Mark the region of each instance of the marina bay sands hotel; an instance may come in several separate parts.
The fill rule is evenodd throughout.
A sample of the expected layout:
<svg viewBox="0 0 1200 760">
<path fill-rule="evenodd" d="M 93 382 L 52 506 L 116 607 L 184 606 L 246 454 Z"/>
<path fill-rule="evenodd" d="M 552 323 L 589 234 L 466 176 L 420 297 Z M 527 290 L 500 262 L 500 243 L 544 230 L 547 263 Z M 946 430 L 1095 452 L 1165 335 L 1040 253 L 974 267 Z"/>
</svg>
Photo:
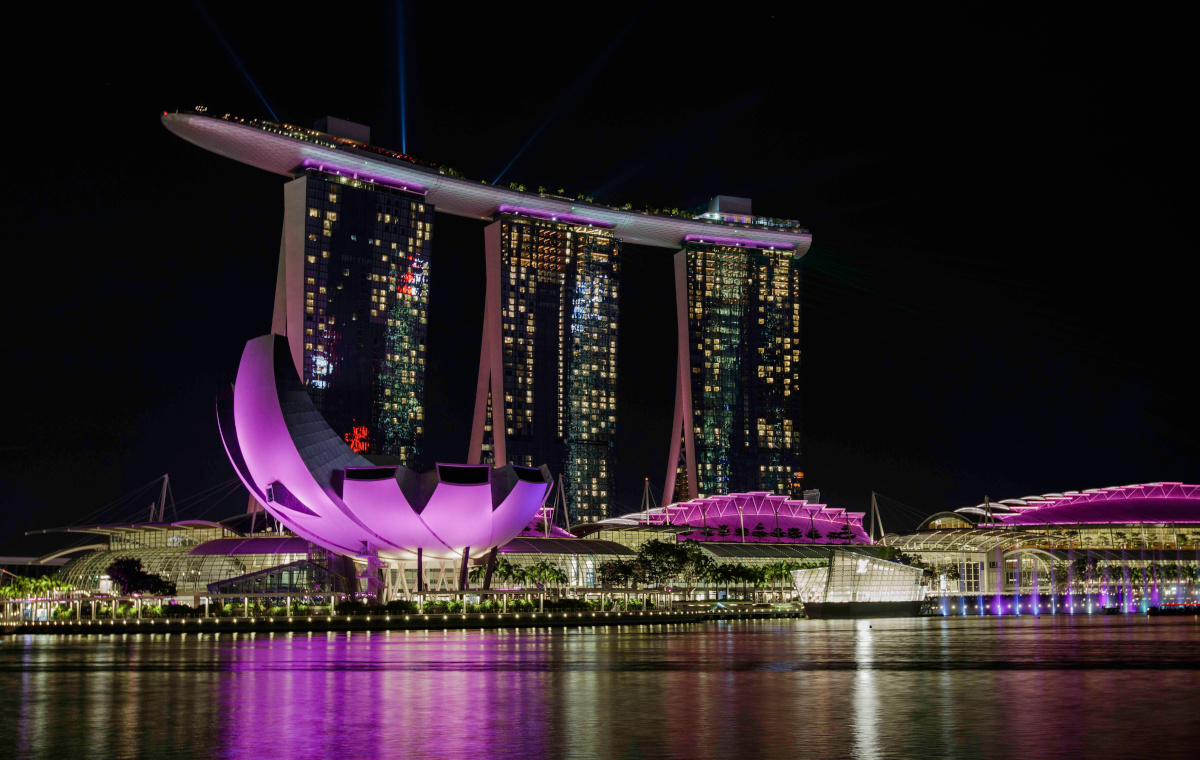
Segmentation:
<svg viewBox="0 0 1200 760">
<path fill-rule="evenodd" d="M 371 145 L 368 127 L 329 117 L 309 129 L 281 123 L 196 111 L 164 112 L 161 119 L 170 132 L 206 150 L 287 177 L 272 332 L 287 337 L 293 362 L 318 410 L 358 453 L 425 470 L 423 441 L 428 424 L 425 400 L 428 303 L 431 298 L 456 298 L 453 292 L 429 292 L 429 268 L 439 212 L 489 221 L 483 236 L 486 295 L 472 433 L 467 462 L 548 466 L 553 476 L 562 476 L 571 524 L 613 517 L 615 431 L 640 421 L 623 417 L 617 403 L 621 265 L 627 244 L 674 249 L 674 289 L 677 323 L 636 327 L 660 332 L 663 351 L 677 344 L 673 433 L 665 445 L 664 502 L 742 491 L 791 494 L 801 489 L 799 260 L 811 246 L 811 235 L 795 221 L 753 216 L 749 199 L 718 197 L 700 215 L 651 213 L 465 179 L 453 170 Z"/>
</svg>

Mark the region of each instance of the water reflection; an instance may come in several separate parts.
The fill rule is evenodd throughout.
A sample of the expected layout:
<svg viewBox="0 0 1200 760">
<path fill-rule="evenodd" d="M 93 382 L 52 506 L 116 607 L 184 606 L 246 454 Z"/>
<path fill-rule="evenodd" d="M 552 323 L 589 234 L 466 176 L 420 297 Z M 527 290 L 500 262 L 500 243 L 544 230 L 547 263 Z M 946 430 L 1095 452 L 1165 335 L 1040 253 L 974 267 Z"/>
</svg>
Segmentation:
<svg viewBox="0 0 1200 760">
<path fill-rule="evenodd" d="M 873 760 L 882 756 L 882 752 L 877 740 L 880 720 L 879 696 L 875 680 L 877 672 L 869 668 L 864 668 L 855 672 L 853 706 L 856 723 L 854 734 L 856 756 Z M 869 621 L 855 621 L 855 658 L 857 662 L 865 663 L 874 661 L 873 641 L 873 623 Z"/>
<path fill-rule="evenodd" d="M 517 632 L 405 632 L 338 634 L 140 634 L 82 637 L 0 638 L 0 757 L 108 757 L 349 758 L 405 754 L 430 758 L 499 757 L 898 757 L 1116 756 L 1141 753 L 1152 746 L 1157 757 L 1191 757 L 1200 733 L 1194 702 L 1200 695 L 1200 628 L 1194 618 L 1097 617 L 956 618 L 866 622 L 798 621 Z"/>
</svg>

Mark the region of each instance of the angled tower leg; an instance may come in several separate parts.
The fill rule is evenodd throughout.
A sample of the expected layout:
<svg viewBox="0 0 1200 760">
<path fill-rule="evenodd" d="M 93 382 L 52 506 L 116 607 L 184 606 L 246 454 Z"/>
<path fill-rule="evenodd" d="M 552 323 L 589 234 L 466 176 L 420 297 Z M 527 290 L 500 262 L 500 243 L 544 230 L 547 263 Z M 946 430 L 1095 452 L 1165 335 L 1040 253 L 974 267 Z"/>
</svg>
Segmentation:
<svg viewBox="0 0 1200 760">
<path fill-rule="evenodd" d="M 494 462 L 497 467 L 507 464 L 505 429 L 505 405 L 503 375 L 503 354 L 501 286 L 501 222 L 496 221 L 484 229 L 485 243 L 486 292 L 479 373 L 468 463 L 477 464 L 482 461 L 482 448 L 487 417 L 487 397 L 490 389 L 492 402 L 492 424 Z"/>
<path fill-rule="evenodd" d="M 683 446 L 686 465 L 688 498 L 695 499 L 698 495 L 696 469 L 694 422 L 692 401 L 687 286 L 687 252 L 682 250 L 674 255 L 675 293 L 677 312 L 677 354 L 675 406 L 667 474 L 664 484 L 663 498 L 664 504 L 673 501 L 681 441 Z"/>
<path fill-rule="evenodd" d="M 304 324 L 305 310 L 304 285 L 304 245 L 307 196 L 307 177 L 302 177 L 284 184 L 284 218 L 272 324 L 272 333 L 288 336 L 290 351 L 299 376 L 304 379 Z"/>
<path fill-rule="evenodd" d="M 467 460 L 467 464 L 480 464 L 482 459 L 482 448 L 487 417 L 487 407 L 490 384 L 490 356 L 488 339 L 490 315 L 490 296 L 485 296 L 485 303 L 480 356 L 472 429 Z"/>
</svg>

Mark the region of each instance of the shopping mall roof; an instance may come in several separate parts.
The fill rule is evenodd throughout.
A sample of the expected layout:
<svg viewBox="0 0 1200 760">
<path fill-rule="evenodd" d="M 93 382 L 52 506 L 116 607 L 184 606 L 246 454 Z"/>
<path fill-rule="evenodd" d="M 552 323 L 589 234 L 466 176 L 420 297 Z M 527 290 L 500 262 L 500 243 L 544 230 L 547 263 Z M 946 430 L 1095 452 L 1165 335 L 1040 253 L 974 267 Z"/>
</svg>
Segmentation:
<svg viewBox="0 0 1200 760">
<path fill-rule="evenodd" d="M 717 559 L 756 559 L 760 558 L 799 559 L 828 559 L 835 550 L 861 554 L 873 557 L 878 553 L 870 548 L 851 545 L 815 545 L 748 543 L 732 542 L 726 543 L 702 542 L 702 549 L 711 554 Z"/>
<path fill-rule="evenodd" d="M 571 532 L 578 537 L 585 537 L 601 531 L 619 531 L 626 533 L 664 534 L 668 536 L 694 531 L 693 527 L 686 525 L 650 524 L 639 523 L 626 517 L 610 518 L 602 521 L 577 524 L 571 527 Z"/>
<path fill-rule="evenodd" d="M 207 541 L 188 552 L 189 556 L 232 556 L 266 554 L 307 554 L 309 550 L 309 542 L 302 538 L 291 536 L 276 537 L 224 538 Z"/>
<path fill-rule="evenodd" d="M 855 543 L 868 544 L 872 541 L 863 528 L 863 513 L 763 491 L 707 496 L 640 512 L 611 517 L 591 524 L 587 529 L 575 525 L 572 530 L 580 534 L 602 530 L 645 530 L 647 526 L 664 526 L 665 531 L 680 533 L 692 532 L 691 540 L 728 541 L 728 536 L 712 533 L 723 526 L 736 536 L 738 530 L 752 531 L 760 524 L 767 533 L 776 529 L 790 532 L 781 542 L 826 545 L 838 542 L 833 537 L 837 531 L 847 530 Z M 807 538 L 808 530 L 816 530 L 822 535 L 816 539 Z"/>
<path fill-rule="evenodd" d="M 887 534 L 878 542 L 882 546 L 894 547 L 906 551 L 985 552 L 999 548 L 1003 550 L 1045 541 L 1048 537 L 1060 539 L 1064 538 L 1040 531 L 1035 532 L 1002 527 L 980 527 L 925 531 L 902 535 Z"/>
<path fill-rule="evenodd" d="M 635 552 L 630 548 L 612 541 L 585 539 L 568 539 L 519 537 L 511 540 L 499 548 L 500 554 L 560 554 L 583 555 L 611 555 L 615 557 L 635 556 Z"/>
<path fill-rule="evenodd" d="M 423 194 L 438 211 L 490 221 L 496 213 L 511 213 L 607 228 L 625 242 L 677 249 L 683 241 L 753 247 L 773 247 L 792 251 L 796 257 L 804 256 L 811 244 L 811 233 L 798 226 L 783 226 L 765 218 L 752 223 L 683 217 L 618 208 L 536 192 L 528 192 L 452 176 L 407 156 L 326 133 L 282 123 L 185 112 L 163 113 L 162 120 L 168 130 L 191 143 L 222 156 L 284 176 L 295 176 L 310 169 Z"/>
<path fill-rule="evenodd" d="M 1189 485 L 1178 482 L 1156 482 L 1150 483 L 1045 494 L 985 503 L 954 511 L 974 521 L 1012 526 L 1041 526 L 1121 523 L 1200 523 L 1200 485 Z"/>
<path fill-rule="evenodd" d="M 143 532 L 157 532 L 175 530 L 217 530 L 235 533 L 231 528 L 218 522 L 203 520 L 183 520 L 171 522 L 156 521 L 152 522 L 70 526 L 27 531 L 26 535 L 58 533 L 87 533 L 105 535 L 119 535 Z"/>
</svg>

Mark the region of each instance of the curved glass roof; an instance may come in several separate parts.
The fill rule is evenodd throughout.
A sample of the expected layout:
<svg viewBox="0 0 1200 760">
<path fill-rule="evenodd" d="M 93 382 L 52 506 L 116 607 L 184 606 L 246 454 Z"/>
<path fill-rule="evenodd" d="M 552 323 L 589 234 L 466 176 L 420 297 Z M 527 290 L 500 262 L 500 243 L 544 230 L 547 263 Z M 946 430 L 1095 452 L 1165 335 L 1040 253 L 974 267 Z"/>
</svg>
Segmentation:
<svg viewBox="0 0 1200 760">
<path fill-rule="evenodd" d="M 501 554 L 563 554 L 586 555 L 610 555 L 618 557 L 631 556 L 635 554 L 630 548 L 612 541 L 588 539 L 568 539 L 516 537 L 498 549 Z"/>
<path fill-rule="evenodd" d="M 978 516 L 980 523 L 1015 526 L 1035 526 L 1118 523 L 1200 523 L 1200 485 L 1189 485 L 1178 482 L 1156 482 L 1150 483 L 1061 492 L 986 503 L 954 510 L 960 514 Z"/>
</svg>

